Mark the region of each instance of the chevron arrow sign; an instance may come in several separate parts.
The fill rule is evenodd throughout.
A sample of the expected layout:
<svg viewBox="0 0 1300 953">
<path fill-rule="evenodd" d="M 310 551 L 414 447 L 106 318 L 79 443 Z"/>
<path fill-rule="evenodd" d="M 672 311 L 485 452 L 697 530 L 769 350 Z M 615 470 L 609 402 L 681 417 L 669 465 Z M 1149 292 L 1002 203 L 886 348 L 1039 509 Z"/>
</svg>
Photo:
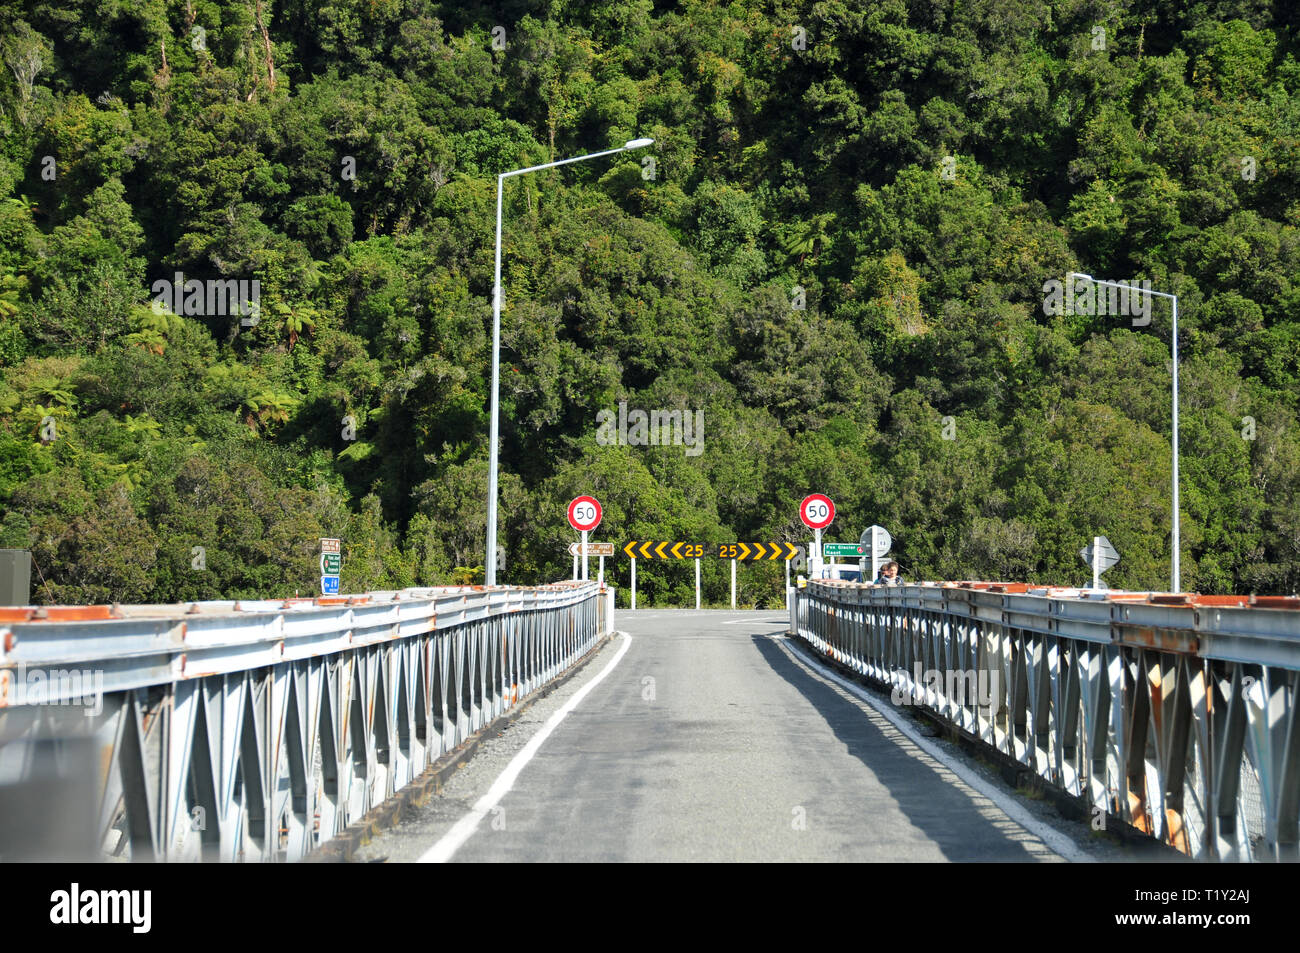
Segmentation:
<svg viewBox="0 0 1300 953">
<path fill-rule="evenodd" d="M 774 560 L 792 560 L 803 554 L 803 549 L 795 544 L 783 542 L 721 543 L 708 545 L 681 541 L 643 541 L 633 540 L 626 543 L 621 550 L 629 558 L 689 559 L 709 556 L 725 559 L 734 559 L 742 561 Z M 589 544 L 589 552 L 596 552 L 593 547 L 598 544 Z M 607 551 L 605 555 L 613 555 Z"/>
<path fill-rule="evenodd" d="M 758 542 L 750 543 L 737 542 L 739 543 L 721 543 L 709 548 L 710 555 L 725 559 L 736 559 L 740 561 L 777 560 L 791 560 L 800 555 L 801 548 L 791 543 L 779 542 L 762 543 Z"/>
</svg>

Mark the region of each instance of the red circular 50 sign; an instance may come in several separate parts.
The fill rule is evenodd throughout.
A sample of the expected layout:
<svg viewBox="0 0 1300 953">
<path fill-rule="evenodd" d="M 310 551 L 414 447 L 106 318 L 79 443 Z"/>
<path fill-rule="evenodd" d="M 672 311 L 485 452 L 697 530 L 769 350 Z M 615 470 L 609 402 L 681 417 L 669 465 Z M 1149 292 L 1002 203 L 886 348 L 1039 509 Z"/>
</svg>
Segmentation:
<svg viewBox="0 0 1300 953">
<path fill-rule="evenodd" d="M 835 508 L 831 499 L 823 494 L 812 494 L 805 498 L 800 505 L 800 517 L 803 523 L 810 528 L 816 530 L 826 528 L 835 518 Z"/>
<path fill-rule="evenodd" d="M 568 507 L 568 521 L 575 530 L 582 531 L 589 531 L 595 529 L 601 521 L 602 515 L 602 509 L 600 503 L 592 496 L 580 496 L 572 501 Z"/>
</svg>

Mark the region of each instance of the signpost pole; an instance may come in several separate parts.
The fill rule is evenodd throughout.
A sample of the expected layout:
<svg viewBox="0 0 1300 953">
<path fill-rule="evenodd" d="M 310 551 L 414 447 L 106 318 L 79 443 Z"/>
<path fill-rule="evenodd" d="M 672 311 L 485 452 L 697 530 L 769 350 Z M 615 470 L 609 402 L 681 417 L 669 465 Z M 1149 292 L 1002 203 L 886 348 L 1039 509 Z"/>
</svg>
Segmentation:
<svg viewBox="0 0 1300 953">
<path fill-rule="evenodd" d="M 878 541 L 879 530 L 874 524 L 872 528 L 871 549 L 872 571 L 872 583 L 879 577 L 879 565 L 880 561 L 878 553 L 879 548 Z"/>
<path fill-rule="evenodd" d="M 589 577 L 588 574 L 589 570 L 588 555 L 587 551 L 588 531 L 584 530 L 581 533 L 580 551 L 581 555 L 581 575 L 582 581 L 587 581 Z"/>
<path fill-rule="evenodd" d="M 698 611 L 701 607 L 701 587 L 700 564 L 700 558 L 695 558 L 695 581 L 696 603 L 696 608 Z"/>
<path fill-rule="evenodd" d="M 731 607 L 734 611 L 736 607 L 736 559 L 732 558 L 730 568 L 731 576 Z"/>
<path fill-rule="evenodd" d="M 635 555 L 631 559 L 631 609 L 636 610 L 636 595 L 637 591 L 636 568 L 637 561 Z"/>
<path fill-rule="evenodd" d="M 791 569 L 791 560 L 788 558 L 784 560 L 785 570 L 785 601 L 787 614 L 789 612 L 792 602 Z"/>
<path fill-rule="evenodd" d="M 573 558 L 573 580 L 578 582 L 579 576 L 579 556 L 575 551 Z"/>
<path fill-rule="evenodd" d="M 814 548 L 817 558 L 816 573 L 813 574 L 815 578 L 819 577 L 825 562 L 822 550 L 822 531 L 819 529 L 815 529 Z"/>
<path fill-rule="evenodd" d="M 604 556 L 603 554 L 599 556 L 598 567 L 598 583 L 603 585 L 604 567 Z"/>
<path fill-rule="evenodd" d="M 1099 588 L 1100 576 L 1101 544 L 1101 537 L 1094 537 L 1093 542 L 1092 565 L 1093 578 L 1092 587 L 1094 590 Z"/>
</svg>

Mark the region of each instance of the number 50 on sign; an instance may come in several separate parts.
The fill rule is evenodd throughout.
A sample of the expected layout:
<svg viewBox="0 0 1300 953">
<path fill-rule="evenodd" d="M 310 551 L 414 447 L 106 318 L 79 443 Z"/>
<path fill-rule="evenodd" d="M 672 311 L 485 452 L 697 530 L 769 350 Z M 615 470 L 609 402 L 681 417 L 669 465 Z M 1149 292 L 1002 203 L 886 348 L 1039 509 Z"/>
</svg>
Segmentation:
<svg viewBox="0 0 1300 953">
<path fill-rule="evenodd" d="M 810 529 L 819 530 L 824 528 L 834 521 L 835 507 L 830 498 L 822 494 L 811 494 L 802 501 L 800 508 L 800 518 Z"/>
<path fill-rule="evenodd" d="M 587 532 L 596 528 L 601 521 L 602 515 L 601 504 L 592 496 L 580 496 L 570 503 L 568 509 L 568 520 L 573 528 L 581 532 Z"/>
</svg>

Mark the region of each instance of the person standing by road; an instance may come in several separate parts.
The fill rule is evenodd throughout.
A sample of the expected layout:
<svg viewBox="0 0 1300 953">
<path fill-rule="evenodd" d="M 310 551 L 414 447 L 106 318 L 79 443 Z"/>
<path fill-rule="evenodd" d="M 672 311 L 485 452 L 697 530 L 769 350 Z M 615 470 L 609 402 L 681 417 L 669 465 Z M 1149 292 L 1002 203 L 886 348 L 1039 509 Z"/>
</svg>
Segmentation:
<svg viewBox="0 0 1300 953">
<path fill-rule="evenodd" d="M 897 586 L 905 583 L 899 572 L 899 564 L 895 561 L 888 561 L 881 565 L 878 576 L 874 582 L 877 585 Z"/>
</svg>

